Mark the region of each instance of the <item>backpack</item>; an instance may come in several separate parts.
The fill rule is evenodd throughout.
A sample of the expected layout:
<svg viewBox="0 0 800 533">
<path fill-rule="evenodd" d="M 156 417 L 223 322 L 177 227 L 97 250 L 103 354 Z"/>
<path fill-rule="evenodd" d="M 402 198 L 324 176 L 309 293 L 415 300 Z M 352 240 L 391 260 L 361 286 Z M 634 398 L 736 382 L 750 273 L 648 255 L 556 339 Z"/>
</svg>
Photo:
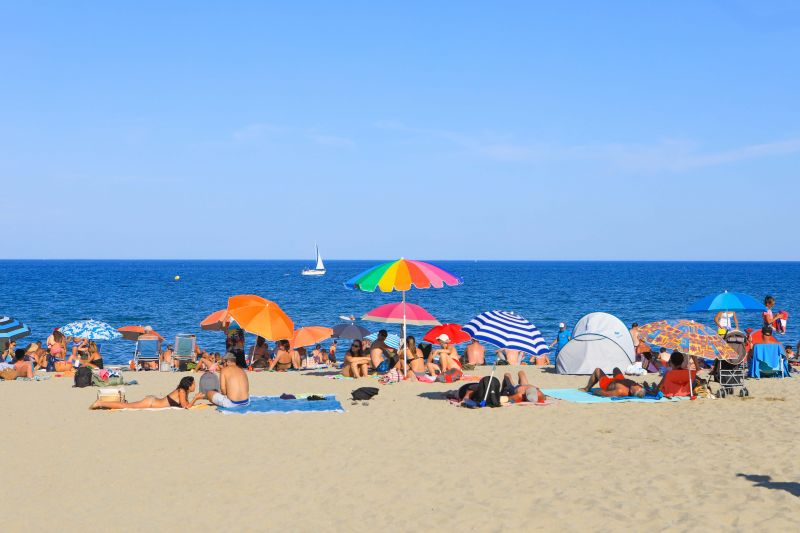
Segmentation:
<svg viewBox="0 0 800 533">
<path fill-rule="evenodd" d="M 379 389 L 374 387 L 362 387 L 352 391 L 351 394 L 353 400 L 370 400 L 379 393 Z"/>
<path fill-rule="evenodd" d="M 486 397 L 486 407 L 500 407 L 501 405 L 500 399 L 501 391 L 501 386 L 500 381 L 496 378 L 488 376 L 482 378 L 478 384 L 477 391 L 473 394 L 472 398 L 479 407 Z M 487 388 L 488 390 L 488 397 L 487 394 Z"/>
<path fill-rule="evenodd" d="M 91 369 L 88 367 L 80 367 L 75 371 L 74 382 L 74 387 L 82 388 L 92 386 L 92 378 L 93 374 Z"/>
</svg>

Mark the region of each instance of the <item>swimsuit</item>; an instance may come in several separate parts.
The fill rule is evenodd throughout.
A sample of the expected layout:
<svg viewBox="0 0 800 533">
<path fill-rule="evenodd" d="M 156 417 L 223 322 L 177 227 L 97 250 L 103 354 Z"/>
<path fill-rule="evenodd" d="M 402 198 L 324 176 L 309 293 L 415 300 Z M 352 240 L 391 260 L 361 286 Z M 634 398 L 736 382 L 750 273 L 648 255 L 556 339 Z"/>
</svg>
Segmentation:
<svg viewBox="0 0 800 533">
<path fill-rule="evenodd" d="M 610 384 L 615 382 L 621 381 L 627 378 L 622 374 L 618 374 L 612 377 L 605 376 L 601 377 L 599 381 L 598 380 L 598 385 L 602 390 L 607 391 Z"/>
<path fill-rule="evenodd" d="M 278 362 L 275 367 L 276 370 L 281 371 L 285 371 L 291 368 L 293 363 L 289 362 L 289 363 Z"/>
<path fill-rule="evenodd" d="M 174 400 L 171 396 L 167 395 L 166 400 L 167 398 L 168 404 L 172 407 L 181 407 L 181 403 L 178 401 Z"/>
<path fill-rule="evenodd" d="M 236 401 L 230 399 L 226 396 L 220 392 L 216 392 L 211 398 L 211 402 L 220 407 L 225 408 L 233 408 L 239 406 L 244 406 L 249 404 L 249 398 L 244 400 Z"/>
</svg>

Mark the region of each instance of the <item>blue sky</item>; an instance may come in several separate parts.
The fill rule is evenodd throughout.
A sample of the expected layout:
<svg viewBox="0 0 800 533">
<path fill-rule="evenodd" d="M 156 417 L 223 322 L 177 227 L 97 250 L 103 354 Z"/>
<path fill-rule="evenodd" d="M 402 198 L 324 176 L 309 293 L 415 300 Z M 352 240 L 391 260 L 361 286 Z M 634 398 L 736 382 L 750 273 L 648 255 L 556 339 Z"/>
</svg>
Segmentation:
<svg viewBox="0 0 800 533">
<path fill-rule="evenodd" d="M 257 2 L 4 2 L 0 4 L 0 173 L 6 229 L 0 248 L 1 258 L 308 258 L 316 240 L 327 258 L 554 259 L 799 260 L 797 232 L 800 162 L 800 7 L 793 1 L 688 1 L 684 2 L 318 2 L 273 3 Z M 732 231 L 738 246 L 721 236 Z"/>
</svg>

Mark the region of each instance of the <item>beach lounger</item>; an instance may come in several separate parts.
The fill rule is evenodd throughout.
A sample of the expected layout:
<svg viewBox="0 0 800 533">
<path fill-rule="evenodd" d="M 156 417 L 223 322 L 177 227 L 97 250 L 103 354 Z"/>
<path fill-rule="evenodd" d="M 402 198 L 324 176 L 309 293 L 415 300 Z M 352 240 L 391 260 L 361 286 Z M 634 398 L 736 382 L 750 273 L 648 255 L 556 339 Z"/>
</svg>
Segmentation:
<svg viewBox="0 0 800 533">
<path fill-rule="evenodd" d="M 140 337 L 137 341 L 135 346 L 134 359 L 135 366 L 137 370 L 142 370 L 142 363 L 152 362 L 156 362 L 160 370 L 161 348 L 161 341 L 156 337 L 149 339 Z"/>
<path fill-rule="evenodd" d="M 176 336 L 174 353 L 173 357 L 179 362 L 196 362 L 196 339 L 195 335 L 189 334 L 179 334 Z"/>
</svg>

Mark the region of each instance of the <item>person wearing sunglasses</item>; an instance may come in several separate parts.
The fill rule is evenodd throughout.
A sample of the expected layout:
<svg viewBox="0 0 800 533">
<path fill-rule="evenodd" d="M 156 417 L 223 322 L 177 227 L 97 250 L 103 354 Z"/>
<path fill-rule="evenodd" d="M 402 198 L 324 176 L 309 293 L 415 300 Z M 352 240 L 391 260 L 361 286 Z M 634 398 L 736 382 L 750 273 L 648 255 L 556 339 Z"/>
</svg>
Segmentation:
<svg viewBox="0 0 800 533">
<path fill-rule="evenodd" d="M 342 376 L 349 377 L 358 378 L 367 376 L 370 362 L 370 357 L 363 354 L 363 343 L 359 340 L 354 340 L 344 358 L 342 369 Z"/>
</svg>

